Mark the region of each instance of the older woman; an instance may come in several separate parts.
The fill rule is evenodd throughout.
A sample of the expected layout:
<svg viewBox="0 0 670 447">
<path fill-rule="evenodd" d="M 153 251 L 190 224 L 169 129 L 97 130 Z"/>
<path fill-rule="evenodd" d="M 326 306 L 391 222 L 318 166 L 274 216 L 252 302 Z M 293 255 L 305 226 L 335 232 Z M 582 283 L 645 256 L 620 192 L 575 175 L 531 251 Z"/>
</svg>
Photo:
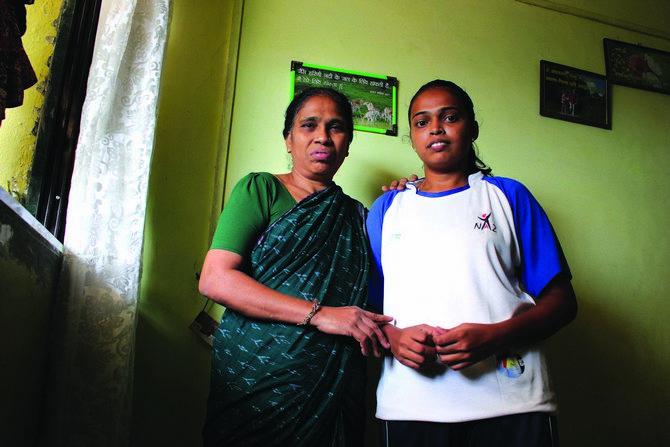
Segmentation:
<svg viewBox="0 0 670 447">
<path fill-rule="evenodd" d="M 390 346 L 379 326 L 392 318 L 365 311 L 369 265 L 363 206 L 344 194 L 332 179 L 347 155 L 353 132 L 351 107 L 346 97 L 330 89 L 310 89 L 296 96 L 287 109 L 283 134 L 287 149 L 293 161 L 291 172 L 284 174 L 252 173 L 240 180 L 226 204 L 204 264 L 200 282 L 200 292 L 227 308 L 215 337 L 212 361 L 212 377 L 207 419 L 203 432 L 206 446 L 265 445 L 318 446 L 362 445 L 364 414 L 362 401 L 365 369 L 362 353 L 380 355 L 381 348 Z"/>
</svg>

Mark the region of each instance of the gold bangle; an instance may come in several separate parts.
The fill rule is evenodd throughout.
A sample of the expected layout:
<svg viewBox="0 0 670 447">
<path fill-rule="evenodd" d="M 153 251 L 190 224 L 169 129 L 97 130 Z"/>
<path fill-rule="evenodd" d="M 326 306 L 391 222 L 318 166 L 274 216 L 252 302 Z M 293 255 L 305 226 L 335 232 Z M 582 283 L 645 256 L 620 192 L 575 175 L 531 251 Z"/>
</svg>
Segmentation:
<svg viewBox="0 0 670 447">
<path fill-rule="evenodd" d="M 317 299 L 313 299 L 312 302 L 312 306 L 311 310 L 305 317 L 301 323 L 298 323 L 298 326 L 307 326 L 316 313 L 320 310 L 320 305 Z"/>
</svg>

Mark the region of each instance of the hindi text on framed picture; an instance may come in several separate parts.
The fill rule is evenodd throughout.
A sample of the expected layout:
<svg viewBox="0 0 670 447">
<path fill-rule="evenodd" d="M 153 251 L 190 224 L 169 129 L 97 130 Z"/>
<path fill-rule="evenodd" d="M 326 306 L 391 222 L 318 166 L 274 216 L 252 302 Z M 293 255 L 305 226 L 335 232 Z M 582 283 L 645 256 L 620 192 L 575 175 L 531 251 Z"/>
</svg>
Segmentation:
<svg viewBox="0 0 670 447">
<path fill-rule="evenodd" d="M 312 87 L 322 87 L 331 88 L 342 93 L 347 96 L 352 106 L 354 125 L 355 130 L 371 132 L 397 136 L 397 79 L 394 77 L 350 70 L 346 70 L 295 61 L 291 61 L 291 99 L 303 90 Z"/>
</svg>

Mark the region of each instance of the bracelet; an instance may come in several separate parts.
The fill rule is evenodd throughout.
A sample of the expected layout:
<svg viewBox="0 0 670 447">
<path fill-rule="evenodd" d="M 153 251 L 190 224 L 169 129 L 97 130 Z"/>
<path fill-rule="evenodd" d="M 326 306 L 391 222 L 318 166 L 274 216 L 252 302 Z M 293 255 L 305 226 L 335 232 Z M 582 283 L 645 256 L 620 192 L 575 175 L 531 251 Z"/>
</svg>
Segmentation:
<svg viewBox="0 0 670 447">
<path fill-rule="evenodd" d="M 316 313 L 320 310 L 321 307 L 317 299 L 313 299 L 312 302 L 312 306 L 311 310 L 305 317 L 301 323 L 298 323 L 298 326 L 307 326 Z"/>
</svg>

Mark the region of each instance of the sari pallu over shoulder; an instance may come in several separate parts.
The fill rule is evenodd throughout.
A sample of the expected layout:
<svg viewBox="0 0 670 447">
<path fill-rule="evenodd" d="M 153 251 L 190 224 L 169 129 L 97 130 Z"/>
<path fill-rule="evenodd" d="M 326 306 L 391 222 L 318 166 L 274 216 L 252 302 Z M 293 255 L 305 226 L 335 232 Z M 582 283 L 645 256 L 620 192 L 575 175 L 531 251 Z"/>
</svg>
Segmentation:
<svg viewBox="0 0 670 447">
<path fill-rule="evenodd" d="M 228 309 L 215 336 L 212 361 L 212 381 L 204 436 L 206 446 L 265 445 L 282 445 L 301 446 L 322 445 L 345 446 L 361 444 L 364 419 L 362 399 L 354 398 L 364 393 L 365 365 L 357 344 L 352 338 L 323 334 L 314 328 L 250 319 Z M 292 296 L 310 301 L 316 299 L 324 306 L 365 306 L 369 265 L 368 250 L 362 205 L 344 194 L 339 186 L 333 186 L 305 198 L 271 225 L 261 236 L 250 257 L 250 275 L 262 284 Z"/>
</svg>

